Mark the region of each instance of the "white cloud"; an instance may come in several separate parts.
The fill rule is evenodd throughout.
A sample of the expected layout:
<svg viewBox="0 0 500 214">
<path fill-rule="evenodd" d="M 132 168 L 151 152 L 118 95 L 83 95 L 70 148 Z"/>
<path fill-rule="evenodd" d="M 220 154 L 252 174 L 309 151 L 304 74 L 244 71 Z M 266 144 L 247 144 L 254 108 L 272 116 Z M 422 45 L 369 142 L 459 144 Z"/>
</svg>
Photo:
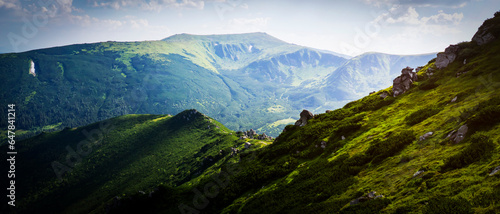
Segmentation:
<svg viewBox="0 0 500 214">
<path fill-rule="evenodd" d="M 418 25 L 419 27 L 423 27 L 427 25 L 458 25 L 463 18 L 463 13 L 458 13 L 448 14 L 441 10 L 438 11 L 438 14 L 426 17 L 419 18 L 419 14 L 414 7 L 410 6 L 405 7 L 400 5 L 395 5 L 387 12 L 382 14 L 376 18 L 375 18 L 374 22 L 378 23 L 385 22 L 384 24 L 395 24 L 414 25 Z"/>
<path fill-rule="evenodd" d="M 386 6 L 400 5 L 404 6 L 425 7 L 439 7 L 460 8 L 465 7 L 470 0 L 441 0 L 437 1 L 433 0 L 361 0 L 367 4 L 377 6 L 377 7 Z"/>
<path fill-rule="evenodd" d="M 429 24 L 452 24 L 456 25 L 460 23 L 460 22 L 463 18 L 463 13 L 459 13 L 447 14 L 441 10 L 437 12 L 439 13 L 438 14 L 428 17 L 423 17 L 421 21 Z"/>
<path fill-rule="evenodd" d="M 0 0 L 0 8 L 13 9 L 20 9 L 20 4 L 19 0 Z"/>
<path fill-rule="evenodd" d="M 103 2 L 94 1 L 93 6 L 96 7 L 107 7 L 112 8 L 118 10 L 123 8 L 132 7 L 137 7 L 149 11 L 160 11 L 166 8 L 184 8 L 203 9 L 205 5 L 205 0 L 149 0 L 151 1 L 143 0 L 107 0 Z"/>
</svg>

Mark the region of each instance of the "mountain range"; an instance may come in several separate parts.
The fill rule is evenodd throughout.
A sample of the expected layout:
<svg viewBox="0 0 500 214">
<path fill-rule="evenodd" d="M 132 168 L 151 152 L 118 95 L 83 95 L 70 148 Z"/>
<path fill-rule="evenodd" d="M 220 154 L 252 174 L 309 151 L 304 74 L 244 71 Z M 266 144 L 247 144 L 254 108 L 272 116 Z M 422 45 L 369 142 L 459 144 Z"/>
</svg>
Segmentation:
<svg viewBox="0 0 500 214">
<path fill-rule="evenodd" d="M 200 35 L 178 34 L 159 41 L 129 42 L 107 42 L 88 44 L 81 44 L 0 55 L 0 78 L 4 79 L 0 92 L 2 104 L 17 103 L 19 108 L 18 125 L 24 135 L 29 136 L 42 131 L 59 130 L 65 127 L 77 127 L 121 115 L 132 114 L 176 114 L 186 109 L 196 109 L 220 121 L 233 130 L 254 129 L 276 137 L 285 126 L 297 119 L 290 117 L 305 108 L 320 111 L 337 108 L 376 89 L 389 86 L 401 67 L 422 65 L 436 55 L 431 54 L 403 56 L 375 53 L 368 53 L 351 58 L 328 51 L 323 51 L 284 42 L 265 33 L 248 33 L 227 35 Z M 34 65 L 34 73 L 29 73 L 31 61 Z M 5 117 L 4 111 L 0 117 L 3 125 Z"/>
<path fill-rule="evenodd" d="M 346 104 L 341 108 L 316 114 L 307 110 L 295 114 L 297 122 L 286 126 L 275 139 L 255 130 L 233 131 L 200 110 L 190 109 L 182 111 L 174 116 L 167 114 L 129 114 L 110 118 L 83 126 L 47 132 L 16 142 L 18 161 L 16 165 L 16 208 L 2 203 L 2 213 L 422 213 L 500 213 L 500 96 L 497 92 L 500 88 L 500 11 L 494 17 L 485 21 L 470 41 L 452 45 L 416 70 L 409 67 L 402 67 L 390 85 Z M 175 71 L 192 72 L 192 87 L 206 78 L 217 77 L 231 90 L 252 73 L 263 70 L 258 67 L 250 68 L 253 54 L 239 55 L 233 50 L 255 50 L 229 44 L 218 52 L 224 59 L 198 58 L 195 52 L 177 58 L 155 55 L 132 60 L 130 65 L 137 71 L 123 74 L 123 87 L 131 83 L 125 78 L 145 72 L 157 74 L 146 87 L 163 83 L 162 74 L 181 79 Z M 304 77 L 284 73 L 274 77 L 269 75 L 271 81 L 291 87 L 299 80 L 298 88 L 311 83 Z M 368 54 L 344 61 L 336 70 L 347 64 L 384 58 L 378 64 L 392 60 L 402 62 L 401 57 L 386 54 L 370 58 Z M 42 78 L 43 70 L 36 63 L 48 67 L 35 59 L 35 69 L 31 69 L 31 83 L 40 87 L 48 85 L 50 80 Z M 50 77 L 89 84 L 69 72 L 61 62 L 61 73 Z M 284 66 L 280 63 L 287 61 L 293 74 L 294 57 L 288 56 L 280 60 L 268 58 L 268 64 Z M 251 90 L 235 89 L 229 96 L 242 98 L 250 96 Z M 304 52 L 292 52 L 313 59 L 309 64 L 320 64 L 313 50 Z M 334 77 L 331 72 L 318 81 L 315 93 L 325 90 L 320 84 Z M 232 69 L 201 67 L 216 60 Z M 219 88 L 202 85 L 207 91 L 198 91 L 208 97 Z M 87 94 L 80 97 L 90 99 L 99 88 L 89 88 Z M 99 71 L 84 77 L 98 83 Z M 249 74 L 232 79 L 230 71 Z M 172 81 L 169 86 L 174 91 L 183 85 Z M 25 100 L 28 104 L 42 92 L 38 91 Z M 196 36 L 188 36 L 183 42 L 201 40 Z M 106 105 L 106 99 L 114 93 L 107 93 L 99 105 Z M 120 79 L 111 78 L 109 84 L 118 84 Z M 236 59 L 240 65 L 222 63 Z M 76 61 L 90 59 L 80 56 L 71 59 Z M 126 61 L 115 68 L 116 73 L 121 66 L 128 66 Z M 0 150 L 7 151 L 9 147 L 0 144 Z M 3 168 L 8 169 L 9 161 L 3 161 Z M 18 55 L 10 61 L 25 60 Z M 246 85 L 263 83 L 256 79 Z M 204 46 L 212 41 L 206 36 Z M 0 178 L 1 183 L 7 183 L 5 176 Z M 337 78 L 348 78 L 340 72 Z M 172 69 L 164 71 L 162 65 Z"/>
</svg>

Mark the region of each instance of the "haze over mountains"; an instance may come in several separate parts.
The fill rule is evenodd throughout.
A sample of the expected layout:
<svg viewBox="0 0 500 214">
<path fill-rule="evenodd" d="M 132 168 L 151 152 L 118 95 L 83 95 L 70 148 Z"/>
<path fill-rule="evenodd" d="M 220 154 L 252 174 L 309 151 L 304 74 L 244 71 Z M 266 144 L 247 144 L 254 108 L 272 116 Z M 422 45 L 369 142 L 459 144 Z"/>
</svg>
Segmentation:
<svg viewBox="0 0 500 214">
<path fill-rule="evenodd" d="M 316 112 L 338 108 L 347 102 L 361 97 L 376 89 L 389 86 L 402 67 L 423 65 L 436 54 L 401 56 L 377 53 L 368 53 L 349 59 L 342 55 L 287 43 L 264 33 L 248 33 L 228 35 L 196 35 L 182 34 L 169 37 L 161 41 L 129 42 L 108 42 L 89 44 L 81 44 L 37 50 L 20 53 L 0 55 L 0 77 L 6 81 L 1 87 L 2 101 L 21 103 L 18 127 L 29 130 L 60 129 L 67 126 L 72 127 L 84 125 L 116 116 L 133 113 L 164 114 L 176 114 L 186 109 L 195 108 L 220 121 L 232 130 L 254 129 L 275 136 L 287 125 L 297 118 L 289 118 L 306 107 Z M 28 74 L 31 59 L 35 64 L 36 76 Z M 0 117 L 4 121 L 5 113 Z"/>
</svg>

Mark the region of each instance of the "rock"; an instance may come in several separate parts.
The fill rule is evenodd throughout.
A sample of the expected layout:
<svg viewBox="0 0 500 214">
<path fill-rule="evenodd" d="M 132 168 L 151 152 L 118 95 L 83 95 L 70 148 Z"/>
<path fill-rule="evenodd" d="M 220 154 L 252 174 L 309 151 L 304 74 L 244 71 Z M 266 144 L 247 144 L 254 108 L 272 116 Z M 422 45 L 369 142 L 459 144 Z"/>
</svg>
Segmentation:
<svg viewBox="0 0 500 214">
<path fill-rule="evenodd" d="M 456 95 L 451 101 L 452 103 L 456 101 L 458 97 Z"/>
<path fill-rule="evenodd" d="M 325 113 L 330 113 L 332 111 L 330 110 L 326 110 Z"/>
<path fill-rule="evenodd" d="M 456 130 L 451 130 L 453 131 L 449 132 L 446 138 L 450 139 L 454 139 L 455 138 Z"/>
<path fill-rule="evenodd" d="M 320 144 L 322 145 L 320 147 L 324 149 L 326 148 L 327 141 L 326 143 L 326 141 L 322 141 Z"/>
<path fill-rule="evenodd" d="M 342 138 L 340 139 L 345 140 L 345 137 L 343 136 L 340 137 Z"/>
<path fill-rule="evenodd" d="M 139 193 L 144 195 L 147 194 L 143 191 L 138 191 Z"/>
<path fill-rule="evenodd" d="M 300 114 L 300 119 L 296 121 L 295 125 L 298 126 L 303 126 L 307 124 L 308 120 L 314 117 L 314 116 L 311 112 L 307 110 L 303 110 Z"/>
<path fill-rule="evenodd" d="M 457 45 L 450 45 L 450 46 L 446 48 L 444 52 L 441 52 L 437 54 L 437 56 L 435 64 L 438 69 L 441 69 L 446 67 L 455 60 L 457 56 L 459 51 L 460 51 L 460 47 Z"/>
<path fill-rule="evenodd" d="M 370 192 L 367 194 L 368 198 L 374 198 L 377 196 L 375 195 L 376 193 L 377 192 L 373 191 L 371 192 Z"/>
<path fill-rule="evenodd" d="M 375 91 L 373 91 L 368 94 L 371 95 L 377 92 Z"/>
<path fill-rule="evenodd" d="M 392 87 L 393 92 L 393 96 L 395 97 L 405 92 L 411 88 L 412 83 L 418 80 L 417 73 L 413 72 L 413 68 L 407 67 L 403 69 L 402 69 L 401 73 L 402 73 L 400 76 L 396 77 L 393 81 L 393 89 Z"/>
<path fill-rule="evenodd" d="M 495 174 L 500 171 L 500 166 L 497 166 L 489 175 L 489 176 L 493 176 Z"/>
<path fill-rule="evenodd" d="M 242 136 L 238 139 L 243 140 L 247 138 L 248 137 L 244 136 Z"/>
<path fill-rule="evenodd" d="M 358 197 L 358 198 L 351 201 L 350 200 L 350 205 L 354 205 L 367 201 L 379 198 L 383 198 L 385 196 L 381 195 L 376 195 L 376 193 L 377 192 L 373 191 L 371 192 L 370 192 L 365 196 Z"/>
<path fill-rule="evenodd" d="M 414 173 L 412 178 L 414 178 L 418 176 L 424 172 L 426 172 L 424 170 L 420 170 Z"/>
<path fill-rule="evenodd" d="M 238 152 L 239 154 L 239 150 L 236 148 L 231 147 L 230 150 L 231 148 L 231 154 L 229 155 L 233 156 L 237 154 Z"/>
<path fill-rule="evenodd" d="M 433 135 L 433 132 L 428 132 L 423 135 L 419 137 L 419 140 L 422 141 Z"/>
<path fill-rule="evenodd" d="M 494 35 L 490 32 L 491 26 L 488 26 L 483 24 L 483 25 L 479 27 L 477 32 L 474 35 L 472 39 L 472 41 L 476 42 L 479 45 L 483 45 L 488 43 L 491 42 L 496 39 Z"/>
<path fill-rule="evenodd" d="M 384 91 L 384 92 L 379 95 L 382 99 L 386 98 L 389 94 L 389 93 Z"/>
<path fill-rule="evenodd" d="M 423 69 L 424 66 L 420 66 L 416 68 L 415 71 L 416 72 L 418 73 L 421 69 Z"/>
<path fill-rule="evenodd" d="M 468 126 L 465 124 L 466 125 L 462 125 L 457 131 L 456 136 L 452 139 L 455 143 L 459 143 L 460 142 L 464 139 L 466 134 L 468 130 Z"/>
<path fill-rule="evenodd" d="M 252 144 L 248 142 L 247 141 L 244 145 L 245 149 L 251 148 L 250 147 Z"/>
</svg>

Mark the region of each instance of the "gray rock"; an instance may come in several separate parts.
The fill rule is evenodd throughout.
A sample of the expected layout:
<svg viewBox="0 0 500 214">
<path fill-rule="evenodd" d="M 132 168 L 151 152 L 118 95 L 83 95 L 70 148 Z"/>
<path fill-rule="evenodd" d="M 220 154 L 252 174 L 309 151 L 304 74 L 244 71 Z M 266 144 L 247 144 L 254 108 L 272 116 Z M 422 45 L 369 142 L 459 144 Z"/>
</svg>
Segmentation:
<svg viewBox="0 0 500 214">
<path fill-rule="evenodd" d="M 468 130 L 468 126 L 465 124 L 466 125 L 462 125 L 457 131 L 456 136 L 452 140 L 456 143 L 458 143 L 462 141 L 465 137 Z"/>
<path fill-rule="evenodd" d="M 326 148 L 327 141 L 326 143 L 326 141 L 322 141 L 321 144 L 321 146 L 320 147 L 324 149 Z"/>
<path fill-rule="evenodd" d="M 451 101 L 452 103 L 456 101 L 458 97 L 456 95 Z"/>
<path fill-rule="evenodd" d="M 345 137 L 343 136 L 340 137 L 342 138 L 340 139 L 345 140 Z"/>
<path fill-rule="evenodd" d="M 489 176 L 493 176 L 495 174 L 500 171 L 500 166 L 497 166 L 489 175 Z"/>
<path fill-rule="evenodd" d="M 251 148 L 250 147 L 252 144 L 248 142 L 247 141 L 244 145 L 245 149 Z"/>
<path fill-rule="evenodd" d="M 384 92 L 379 95 L 380 97 L 384 99 L 385 98 L 390 94 L 388 93 L 384 91 Z"/>
<path fill-rule="evenodd" d="M 449 132 L 446 138 L 450 139 L 454 139 L 456 135 L 456 130 L 451 130 L 453 131 Z"/>
<path fill-rule="evenodd" d="M 438 69 L 441 69 L 446 67 L 455 60 L 457 56 L 459 51 L 460 51 L 460 47 L 457 45 L 450 45 L 450 46 L 446 48 L 444 52 L 441 52 L 437 54 L 437 56 L 435 64 Z"/>
<path fill-rule="evenodd" d="M 405 92 L 411 88 L 412 83 L 418 80 L 417 73 L 413 72 L 413 68 L 407 67 L 403 69 L 402 69 L 401 73 L 402 73 L 400 76 L 396 77 L 393 81 L 393 89 L 392 87 L 393 92 L 393 96 L 395 97 Z"/>
<path fill-rule="evenodd" d="M 414 178 L 418 176 L 424 172 L 426 171 L 422 170 L 419 170 L 421 171 L 418 171 L 414 173 L 412 178 Z"/>
<path fill-rule="evenodd" d="M 314 116 L 311 112 L 307 110 L 303 110 L 300 114 L 300 119 L 296 121 L 295 125 L 298 126 L 303 126 L 307 125 L 308 120 L 314 117 Z"/>
<path fill-rule="evenodd" d="M 419 140 L 422 141 L 433 135 L 433 132 L 428 132 L 423 135 L 419 137 Z"/>
<path fill-rule="evenodd" d="M 490 27 L 491 26 L 487 26 L 483 25 L 479 27 L 477 32 L 475 34 L 472 39 L 472 41 L 476 42 L 479 45 L 483 45 L 488 43 L 491 42 L 496 39 L 494 35 L 490 32 L 489 33 Z"/>
<path fill-rule="evenodd" d="M 330 110 L 326 110 L 325 113 L 330 113 L 332 111 Z"/>
<path fill-rule="evenodd" d="M 368 198 L 375 198 L 376 197 L 375 193 L 376 195 L 376 191 L 371 191 L 373 192 L 370 192 L 367 194 Z"/>
</svg>

